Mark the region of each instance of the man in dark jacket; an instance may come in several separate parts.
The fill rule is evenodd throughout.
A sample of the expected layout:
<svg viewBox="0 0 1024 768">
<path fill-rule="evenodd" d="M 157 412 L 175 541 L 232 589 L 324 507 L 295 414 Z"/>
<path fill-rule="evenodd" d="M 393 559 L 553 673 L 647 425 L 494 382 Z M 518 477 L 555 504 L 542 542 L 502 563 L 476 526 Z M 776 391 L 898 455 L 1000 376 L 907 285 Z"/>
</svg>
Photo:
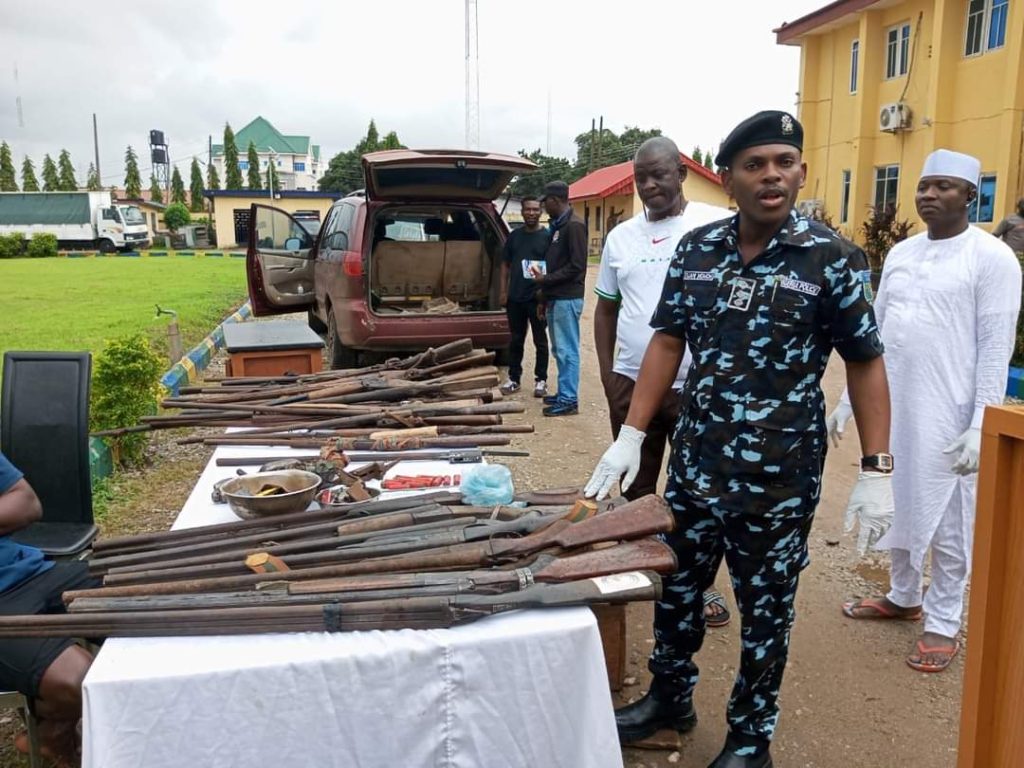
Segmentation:
<svg viewBox="0 0 1024 768">
<path fill-rule="evenodd" d="M 534 269 L 534 278 L 539 287 L 540 299 L 545 303 L 553 350 L 558 369 L 558 394 L 544 398 L 547 406 L 543 412 L 545 417 L 578 414 L 579 360 L 579 322 L 582 311 L 587 259 L 587 226 L 573 212 L 568 199 L 569 186 L 565 181 L 551 181 L 545 187 L 539 198 L 550 218 L 551 241 L 546 254 L 546 274 L 539 269 Z"/>
</svg>

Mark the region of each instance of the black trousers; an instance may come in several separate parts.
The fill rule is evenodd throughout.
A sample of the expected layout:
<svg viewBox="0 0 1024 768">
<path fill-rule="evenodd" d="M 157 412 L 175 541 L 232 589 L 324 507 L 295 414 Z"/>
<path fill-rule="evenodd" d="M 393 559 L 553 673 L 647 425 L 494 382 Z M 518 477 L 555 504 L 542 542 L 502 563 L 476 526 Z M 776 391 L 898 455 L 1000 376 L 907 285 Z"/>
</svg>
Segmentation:
<svg viewBox="0 0 1024 768">
<path fill-rule="evenodd" d="M 522 302 L 509 300 L 506 305 L 506 311 L 511 334 L 511 340 L 509 348 L 509 377 L 512 381 L 520 382 L 522 374 L 522 362 L 524 354 L 526 336 L 528 325 L 531 329 L 536 352 L 535 381 L 547 381 L 549 352 L 546 321 L 538 317 L 538 305 L 536 300 Z"/>
</svg>

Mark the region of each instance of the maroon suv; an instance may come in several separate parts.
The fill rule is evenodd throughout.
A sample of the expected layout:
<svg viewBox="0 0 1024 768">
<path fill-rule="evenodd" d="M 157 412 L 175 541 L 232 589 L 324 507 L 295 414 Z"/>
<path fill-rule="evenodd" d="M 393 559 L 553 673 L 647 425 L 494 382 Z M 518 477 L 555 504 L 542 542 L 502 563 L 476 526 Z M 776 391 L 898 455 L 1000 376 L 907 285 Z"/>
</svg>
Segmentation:
<svg viewBox="0 0 1024 768">
<path fill-rule="evenodd" d="M 256 316 L 309 310 L 310 325 L 326 334 L 331 365 L 335 368 L 357 366 L 359 351 L 412 351 L 467 337 L 478 347 L 504 348 L 510 337 L 500 298 L 501 255 L 508 230 L 492 202 L 515 175 L 536 168 L 532 162 L 519 157 L 477 152 L 442 150 L 392 150 L 366 154 L 362 159 L 366 182 L 365 196 L 353 195 L 334 202 L 314 240 L 302 224 L 284 211 L 261 205 L 252 205 L 247 270 L 250 300 Z"/>
</svg>

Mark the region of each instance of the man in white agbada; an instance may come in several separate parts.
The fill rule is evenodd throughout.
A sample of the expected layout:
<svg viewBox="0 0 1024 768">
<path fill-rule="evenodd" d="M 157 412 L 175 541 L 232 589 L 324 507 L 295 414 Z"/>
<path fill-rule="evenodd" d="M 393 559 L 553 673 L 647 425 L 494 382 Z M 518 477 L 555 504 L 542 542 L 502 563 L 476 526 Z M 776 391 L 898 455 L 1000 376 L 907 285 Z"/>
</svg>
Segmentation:
<svg viewBox="0 0 1024 768">
<path fill-rule="evenodd" d="M 893 488 L 895 511 L 891 521 L 860 514 L 852 503 L 846 514 L 848 531 L 859 517 L 861 553 L 871 544 L 891 551 L 891 590 L 886 596 L 845 603 L 842 610 L 848 618 L 915 620 L 924 615 L 924 631 L 906 662 L 924 673 L 945 670 L 958 651 L 964 592 L 970 567 L 982 422 L 985 406 L 1003 402 L 1021 295 L 1021 269 L 1011 249 L 995 237 L 968 223 L 968 210 L 976 195 L 981 163 L 970 155 L 939 149 L 927 157 L 915 195 L 916 208 L 928 230 L 893 246 L 885 261 L 875 309 L 886 351 L 885 362 L 892 400 L 891 450 L 894 457 Z M 852 413 L 845 391 L 837 408 L 826 420 L 832 441 L 840 439 Z M 927 553 L 931 553 L 931 582 L 922 602 L 923 564 Z"/>
</svg>

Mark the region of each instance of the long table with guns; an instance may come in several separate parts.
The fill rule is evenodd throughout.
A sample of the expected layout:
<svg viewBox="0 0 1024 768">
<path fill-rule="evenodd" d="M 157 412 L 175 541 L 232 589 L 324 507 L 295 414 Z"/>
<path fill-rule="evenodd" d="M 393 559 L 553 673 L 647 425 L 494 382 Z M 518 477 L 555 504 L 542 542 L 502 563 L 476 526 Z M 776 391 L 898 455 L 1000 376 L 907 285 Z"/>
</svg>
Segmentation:
<svg viewBox="0 0 1024 768">
<path fill-rule="evenodd" d="M 291 602 L 271 620 L 289 632 L 274 633 L 264 622 L 250 631 L 245 621 L 274 596 L 252 591 L 234 609 L 234 626 L 214 625 L 209 637 L 196 618 L 190 636 L 112 637 L 105 642 L 84 683 L 83 767 L 247 766 L 258 762 L 278 766 L 530 766 L 584 766 L 616 768 L 622 765 L 599 635 L 592 612 L 581 607 L 509 612 L 442 629 L 337 632 L 300 630 L 388 626 L 387 601 L 345 604 L 331 614 Z M 214 483 L 233 474 L 238 461 L 256 457 L 313 454 L 289 447 L 219 445 L 174 523 L 172 531 L 238 520 L 226 505 L 214 505 L 210 498 Z M 472 594 L 449 598 L 417 598 L 420 614 L 405 613 L 406 626 L 440 626 L 491 610 L 497 603 Z M 388 474 L 460 474 L 467 465 L 438 461 L 400 461 Z M 137 634 L 155 634 L 147 622 L 184 622 L 169 594 L 168 613 L 156 607 Z M 559 604 L 557 590 L 542 591 L 541 602 Z M 93 627 L 109 634 L 132 634 L 106 627 L 102 621 Z M 72 613 L 70 619 L 87 621 L 95 613 Z M 553 567 L 537 557 L 532 571 Z M 510 576 L 520 571 L 494 571 L 495 580 Z M 392 576 L 398 586 L 418 577 Z M 524 589 L 520 604 L 534 604 Z M 407 493 L 385 494 L 382 498 L 406 497 Z M 303 588 L 290 589 L 300 601 Z"/>
</svg>

